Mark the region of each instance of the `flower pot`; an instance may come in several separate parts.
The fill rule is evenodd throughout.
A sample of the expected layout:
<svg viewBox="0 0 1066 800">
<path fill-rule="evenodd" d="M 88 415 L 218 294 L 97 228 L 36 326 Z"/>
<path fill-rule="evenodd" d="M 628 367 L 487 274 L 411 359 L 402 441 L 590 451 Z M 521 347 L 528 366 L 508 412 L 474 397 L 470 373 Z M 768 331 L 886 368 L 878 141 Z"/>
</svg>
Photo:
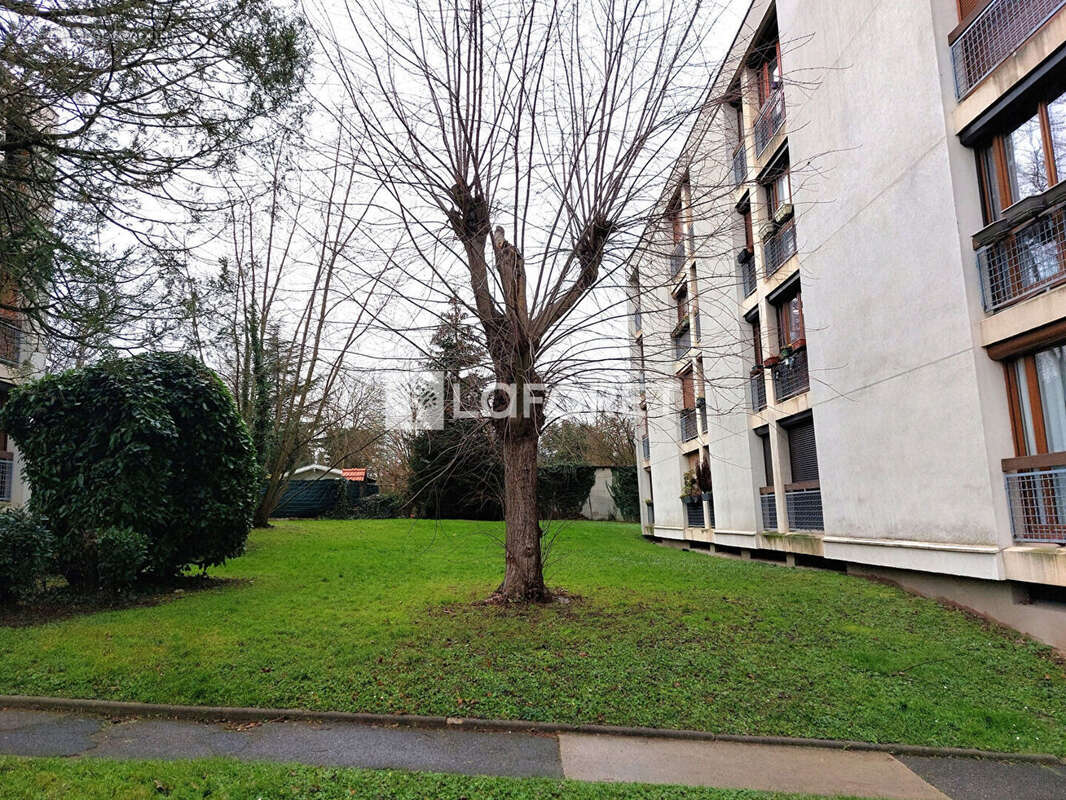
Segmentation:
<svg viewBox="0 0 1066 800">
<path fill-rule="evenodd" d="M 683 502 L 687 505 L 695 505 L 701 502 L 701 497 L 697 495 L 687 495 L 682 498 Z"/>
<path fill-rule="evenodd" d="M 777 365 L 781 360 L 781 358 L 777 356 L 772 356 L 764 359 L 763 367 L 772 367 Z"/>
</svg>

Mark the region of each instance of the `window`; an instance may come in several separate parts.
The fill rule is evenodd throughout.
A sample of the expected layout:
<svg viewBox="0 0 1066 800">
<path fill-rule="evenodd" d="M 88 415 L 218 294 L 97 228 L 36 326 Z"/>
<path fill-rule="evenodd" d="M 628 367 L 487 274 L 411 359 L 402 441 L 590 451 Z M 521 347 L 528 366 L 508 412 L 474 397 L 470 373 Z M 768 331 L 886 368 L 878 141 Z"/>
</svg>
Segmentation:
<svg viewBox="0 0 1066 800">
<path fill-rule="evenodd" d="M 683 409 L 688 410 L 695 408 L 695 402 L 694 379 L 693 374 L 691 370 L 681 377 L 682 399 L 682 405 Z"/>
<path fill-rule="evenodd" d="M 754 240 L 752 216 L 750 204 L 746 204 L 741 210 L 744 226 L 745 242 L 745 246 L 750 253 L 754 253 Z"/>
<path fill-rule="evenodd" d="M 751 321 L 753 350 L 754 354 L 754 363 L 756 367 L 762 367 L 763 363 L 762 345 L 761 338 L 761 325 L 757 314 Z"/>
<path fill-rule="evenodd" d="M 799 483 L 819 480 L 819 475 L 813 418 L 809 418 L 804 421 L 787 428 L 791 477 L 791 483 Z"/>
<path fill-rule="evenodd" d="M 764 186 L 769 217 L 773 220 L 781 207 L 792 203 L 790 171 L 787 158 L 772 170 Z"/>
<path fill-rule="evenodd" d="M 689 313 L 688 294 L 687 288 L 681 289 L 676 298 L 677 319 L 679 323 Z"/>
<path fill-rule="evenodd" d="M 1066 176 L 1066 92 L 1047 102 L 1041 102 L 1023 119 L 1004 132 L 991 138 L 977 153 L 978 168 L 985 222 L 989 224 L 1000 218 L 1004 209 L 1028 197 L 1041 194 Z"/>
<path fill-rule="evenodd" d="M 1009 361 L 1006 370 L 1016 454 L 1022 456 L 1066 452 L 1066 345 L 1059 345 Z"/>
<path fill-rule="evenodd" d="M 781 348 L 797 346 L 805 342 L 805 332 L 801 292 L 798 286 L 795 291 L 786 296 L 777 306 L 778 322 L 778 340 Z"/>
<path fill-rule="evenodd" d="M 760 439 L 763 457 L 765 487 L 772 488 L 774 484 L 773 473 L 771 449 L 769 434 L 768 430 L 760 430 L 756 432 Z"/>
<path fill-rule="evenodd" d="M 773 97 L 775 91 L 781 87 L 782 83 L 780 42 L 776 41 L 766 47 L 766 57 L 756 69 L 757 75 L 758 98 L 760 109 Z"/>
</svg>

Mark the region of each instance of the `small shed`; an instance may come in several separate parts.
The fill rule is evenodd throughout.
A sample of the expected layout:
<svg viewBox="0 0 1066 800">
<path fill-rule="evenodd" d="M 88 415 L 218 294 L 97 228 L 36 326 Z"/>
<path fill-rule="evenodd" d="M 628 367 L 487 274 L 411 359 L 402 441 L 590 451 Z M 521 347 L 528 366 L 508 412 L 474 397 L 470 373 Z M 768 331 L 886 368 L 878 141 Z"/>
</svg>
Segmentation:
<svg viewBox="0 0 1066 800">
<path fill-rule="evenodd" d="M 292 472 L 285 490 L 272 516 L 277 517 L 317 517 L 329 514 L 342 505 L 341 492 L 346 492 L 348 505 L 354 504 L 361 498 L 378 493 L 379 488 L 373 478 L 369 478 L 367 468 L 333 468 L 315 463 L 298 468 Z"/>
</svg>

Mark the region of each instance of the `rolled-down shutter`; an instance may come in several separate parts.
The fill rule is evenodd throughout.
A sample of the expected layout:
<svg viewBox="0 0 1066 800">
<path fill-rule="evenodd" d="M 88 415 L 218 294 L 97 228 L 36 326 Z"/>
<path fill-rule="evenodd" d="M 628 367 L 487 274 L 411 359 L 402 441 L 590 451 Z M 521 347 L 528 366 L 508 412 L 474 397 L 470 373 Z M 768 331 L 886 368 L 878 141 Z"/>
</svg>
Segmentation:
<svg viewBox="0 0 1066 800">
<path fill-rule="evenodd" d="M 809 419 L 788 429 L 788 437 L 791 474 L 791 481 L 795 483 L 818 480 L 819 476 L 813 419 Z"/>
</svg>

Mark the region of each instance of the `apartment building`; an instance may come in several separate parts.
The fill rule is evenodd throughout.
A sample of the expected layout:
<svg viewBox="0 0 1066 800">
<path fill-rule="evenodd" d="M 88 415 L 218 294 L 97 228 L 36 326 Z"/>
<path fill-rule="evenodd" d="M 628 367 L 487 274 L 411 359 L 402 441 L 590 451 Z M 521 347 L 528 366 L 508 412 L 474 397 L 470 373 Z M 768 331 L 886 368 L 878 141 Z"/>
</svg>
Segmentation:
<svg viewBox="0 0 1066 800">
<path fill-rule="evenodd" d="M 0 311 L 0 407 L 5 402 L 8 394 L 12 388 L 27 379 L 42 376 L 45 366 L 45 353 L 40 337 L 35 334 L 25 320 L 15 313 Z M 17 447 L 4 431 L 0 429 L 0 509 L 10 506 L 21 507 L 28 501 L 29 487 L 23 476 L 21 456 Z"/>
<path fill-rule="evenodd" d="M 640 389 L 638 458 L 645 535 L 688 546 L 837 568 L 890 579 L 916 591 L 948 599 L 1066 648 L 1066 0 L 776 0 L 754 0 L 713 89 L 718 102 L 698 119 L 662 199 L 662 214 L 630 261 L 632 356 Z"/>
</svg>

